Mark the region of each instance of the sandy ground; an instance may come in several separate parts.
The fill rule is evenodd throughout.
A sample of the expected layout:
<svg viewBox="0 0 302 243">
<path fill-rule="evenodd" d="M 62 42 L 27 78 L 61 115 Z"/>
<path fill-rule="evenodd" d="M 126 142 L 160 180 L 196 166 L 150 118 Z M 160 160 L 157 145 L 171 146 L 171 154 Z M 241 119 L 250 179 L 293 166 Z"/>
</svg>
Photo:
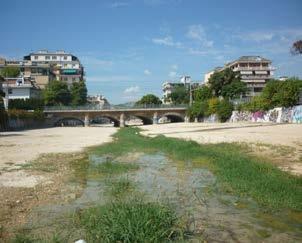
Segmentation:
<svg viewBox="0 0 302 243">
<path fill-rule="evenodd" d="M 142 126 L 143 131 L 142 134 L 149 136 L 164 135 L 168 137 L 179 138 L 189 140 L 193 140 L 199 143 L 242 142 L 244 143 L 257 145 L 258 151 L 257 149 L 258 154 L 267 155 L 273 155 L 274 160 L 280 168 L 302 175 L 302 124 L 286 124 L 234 123 L 172 123 L 170 124 L 166 124 L 147 126 Z M 260 146 L 262 149 L 258 150 Z"/>
<path fill-rule="evenodd" d="M 52 153 L 60 153 L 79 152 L 85 147 L 100 144 L 111 141 L 111 135 L 117 131 L 117 128 L 111 127 L 91 127 L 87 128 L 83 127 L 59 127 L 55 128 L 30 130 L 17 132 L 8 132 L 0 133 L 0 186 L 32 187 L 39 183 L 42 178 L 27 174 L 20 170 L 15 171 L 14 169 L 18 168 L 18 165 L 26 163 L 35 159 L 41 154 Z"/>
</svg>

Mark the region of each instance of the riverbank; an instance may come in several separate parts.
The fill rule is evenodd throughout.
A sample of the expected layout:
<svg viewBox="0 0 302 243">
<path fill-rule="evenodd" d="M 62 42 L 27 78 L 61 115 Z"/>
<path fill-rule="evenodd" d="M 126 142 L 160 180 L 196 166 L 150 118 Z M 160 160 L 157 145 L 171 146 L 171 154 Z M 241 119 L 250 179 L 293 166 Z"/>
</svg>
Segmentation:
<svg viewBox="0 0 302 243">
<path fill-rule="evenodd" d="M 78 171 L 75 178 L 83 178 L 83 191 L 72 200 L 64 202 L 62 200 L 39 206 L 30 212 L 30 216 L 19 235 L 23 239 L 38 239 L 43 240 L 56 239 L 56 242 L 73 242 L 78 239 L 84 239 L 88 242 L 102 241 L 107 242 L 118 241 L 123 242 L 127 239 L 147 239 L 151 235 L 155 237 L 154 241 L 160 241 L 159 236 L 172 241 L 179 237 L 185 241 L 195 240 L 211 242 L 219 240 L 226 242 L 296 242 L 301 240 L 301 178 L 290 175 L 268 164 L 265 160 L 246 154 L 239 144 L 208 144 L 200 145 L 194 142 L 160 136 L 153 138 L 139 135 L 140 130 L 136 128 L 125 128 L 119 130 L 114 136 L 113 142 L 87 149 L 85 158 L 75 159 L 77 166 L 71 171 Z M 148 226 L 153 219 L 164 224 L 152 224 L 152 232 Z M 32 170 L 41 169 L 38 163 L 32 163 Z M 165 217 L 165 213 L 155 214 L 160 211 L 168 213 L 172 217 Z M 65 186 L 74 184 L 69 179 Z M 162 216 L 170 222 L 164 223 Z"/>
<path fill-rule="evenodd" d="M 144 126 L 140 127 L 144 130 L 140 134 L 152 137 L 163 135 L 167 137 L 176 138 L 195 141 L 201 144 L 234 143 L 238 143 L 246 148 L 248 152 L 266 158 L 265 160 L 269 161 L 283 170 L 285 170 L 297 175 L 302 175 L 302 124 L 285 124 L 263 123 L 255 123 L 239 122 L 237 123 L 175 123 L 156 125 Z"/>
</svg>

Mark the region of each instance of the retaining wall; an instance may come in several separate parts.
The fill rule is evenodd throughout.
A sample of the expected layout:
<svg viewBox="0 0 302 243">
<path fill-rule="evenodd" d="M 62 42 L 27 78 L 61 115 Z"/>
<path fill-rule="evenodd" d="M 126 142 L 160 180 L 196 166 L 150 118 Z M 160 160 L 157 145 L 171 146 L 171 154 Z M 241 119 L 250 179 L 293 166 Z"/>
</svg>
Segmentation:
<svg viewBox="0 0 302 243">
<path fill-rule="evenodd" d="M 228 120 L 231 122 L 249 121 L 254 122 L 265 122 L 286 123 L 302 123 L 302 105 L 298 105 L 300 106 L 295 106 L 288 108 L 278 107 L 265 112 L 258 111 L 253 113 L 245 111 L 233 111 L 230 119 Z"/>
</svg>

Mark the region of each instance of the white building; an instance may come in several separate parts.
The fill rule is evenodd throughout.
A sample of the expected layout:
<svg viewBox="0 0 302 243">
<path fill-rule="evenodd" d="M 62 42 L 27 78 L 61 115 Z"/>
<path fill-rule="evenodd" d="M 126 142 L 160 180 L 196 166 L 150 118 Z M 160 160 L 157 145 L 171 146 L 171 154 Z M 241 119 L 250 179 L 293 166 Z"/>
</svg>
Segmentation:
<svg viewBox="0 0 302 243">
<path fill-rule="evenodd" d="M 248 97 L 252 97 L 260 94 L 265 86 L 268 80 L 272 79 L 275 68 L 272 68 L 271 61 L 265 58 L 258 56 L 243 56 L 238 59 L 229 63 L 225 64 L 224 68 L 217 68 L 209 72 L 205 76 L 205 84 L 207 85 L 209 79 L 214 72 L 219 72 L 224 70 L 228 68 L 232 69 L 235 72 L 240 72 L 241 81 L 247 84 L 248 91 L 246 95 Z"/>
<path fill-rule="evenodd" d="M 21 77 L 22 78 L 5 78 L 5 80 L 2 86 L 3 90 L 5 94 L 5 98 L 6 100 L 17 99 L 23 99 L 36 98 L 40 97 L 41 92 L 38 88 L 34 86 L 32 82 Z"/>
</svg>

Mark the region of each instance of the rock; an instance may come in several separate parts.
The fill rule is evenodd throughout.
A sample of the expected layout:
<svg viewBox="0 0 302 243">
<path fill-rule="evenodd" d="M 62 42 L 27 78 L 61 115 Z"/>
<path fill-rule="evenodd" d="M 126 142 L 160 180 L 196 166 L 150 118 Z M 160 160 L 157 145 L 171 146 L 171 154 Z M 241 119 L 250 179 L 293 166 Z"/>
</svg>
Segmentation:
<svg viewBox="0 0 302 243">
<path fill-rule="evenodd" d="M 86 243 L 86 241 L 82 239 L 75 241 L 75 243 Z"/>
</svg>

